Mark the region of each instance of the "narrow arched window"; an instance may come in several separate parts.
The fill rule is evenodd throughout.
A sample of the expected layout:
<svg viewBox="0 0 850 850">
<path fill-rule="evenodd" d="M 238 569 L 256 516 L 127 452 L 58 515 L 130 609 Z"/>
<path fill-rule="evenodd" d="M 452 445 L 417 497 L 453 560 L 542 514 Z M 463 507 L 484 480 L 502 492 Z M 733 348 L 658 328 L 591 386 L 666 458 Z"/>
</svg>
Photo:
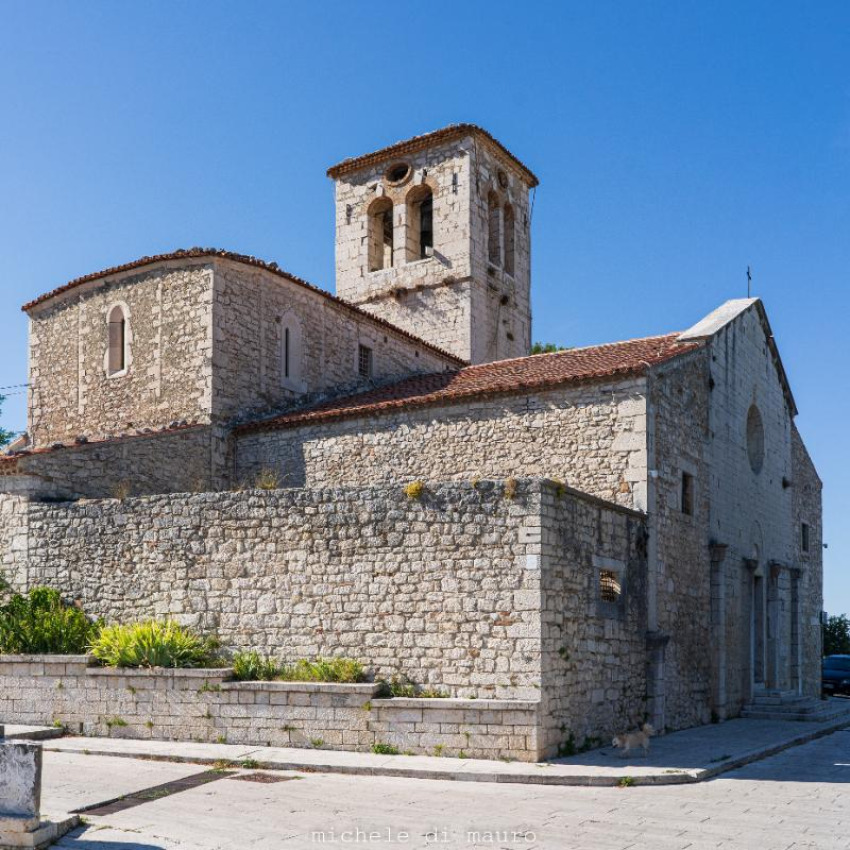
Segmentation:
<svg viewBox="0 0 850 850">
<path fill-rule="evenodd" d="M 420 185 L 411 190 L 407 199 L 407 233 L 406 256 L 408 261 L 414 261 L 426 258 L 433 255 L 434 239 L 433 210 L 433 194 L 431 188 L 426 185 Z"/>
<path fill-rule="evenodd" d="M 488 256 L 490 264 L 496 266 L 501 266 L 501 209 L 498 196 L 495 192 L 491 191 L 488 196 Z"/>
<path fill-rule="evenodd" d="M 285 388 L 295 391 L 303 390 L 302 381 L 302 365 L 303 361 L 302 338 L 302 326 L 300 320 L 293 314 L 288 314 L 281 320 L 281 382 Z"/>
<path fill-rule="evenodd" d="M 515 268 L 515 217 L 513 208 L 510 204 L 506 204 L 504 208 L 503 218 L 504 238 L 504 269 L 507 274 L 513 276 Z"/>
<path fill-rule="evenodd" d="M 127 368 L 127 325 L 124 310 L 119 306 L 115 306 L 108 314 L 108 345 L 107 368 L 110 376 L 123 371 Z"/>
<path fill-rule="evenodd" d="M 393 208 L 392 201 L 388 198 L 382 198 L 375 201 L 371 206 L 369 210 L 369 271 L 375 271 L 392 267 L 393 263 L 394 238 L 393 221 Z"/>
</svg>

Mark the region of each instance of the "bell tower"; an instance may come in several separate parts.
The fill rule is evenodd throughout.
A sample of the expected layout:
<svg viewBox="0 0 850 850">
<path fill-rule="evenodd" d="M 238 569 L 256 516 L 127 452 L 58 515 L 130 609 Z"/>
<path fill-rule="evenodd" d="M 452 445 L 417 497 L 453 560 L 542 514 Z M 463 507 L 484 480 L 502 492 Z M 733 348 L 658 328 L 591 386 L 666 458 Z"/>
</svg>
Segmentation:
<svg viewBox="0 0 850 850">
<path fill-rule="evenodd" d="M 533 173 L 485 130 L 465 123 L 409 139 L 370 154 L 348 159 L 327 170 L 335 185 L 336 221 L 336 295 L 474 364 L 527 355 L 531 344 L 530 282 L 530 218 L 529 193 L 539 183 Z"/>
</svg>

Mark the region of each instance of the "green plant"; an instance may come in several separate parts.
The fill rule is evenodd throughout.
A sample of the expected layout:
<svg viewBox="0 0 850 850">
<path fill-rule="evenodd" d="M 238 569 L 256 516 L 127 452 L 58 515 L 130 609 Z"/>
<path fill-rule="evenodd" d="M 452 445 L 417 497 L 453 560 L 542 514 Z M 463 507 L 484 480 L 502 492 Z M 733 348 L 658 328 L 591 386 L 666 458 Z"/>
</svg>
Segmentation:
<svg viewBox="0 0 850 850">
<path fill-rule="evenodd" d="M 239 763 L 242 768 L 247 769 L 255 769 L 259 768 L 260 764 L 259 762 L 253 759 L 245 759 Z"/>
<path fill-rule="evenodd" d="M 57 718 L 53 720 L 53 727 L 59 729 L 65 729 L 64 724 L 61 719 Z"/>
<path fill-rule="evenodd" d="M 320 737 L 310 738 L 310 743 L 312 747 L 318 749 L 324 746 L 324 739 Z"/>
<path fill-rule="evenodd" d="M 825 656 L 836 654 L 850 654 L 850 619 L 845 615 L 834 615 L 829 617 L 823 627 L 823 652 Z"/>
<path fill-rule="evenodd" d="M 120 501 L 123 501 L 131 495 L 132 491 L 132 484 L 127 480 L 121 480 L 112 486 L 112 497 Z"/>
<path fill-rule="evenodd" d="M 127 721 L 122 718 L 117 716 L 111 718 L 107 718 L 105 721 L 106 726 L 110 729 L 113 727 L 125 727 L 128 725 Z"/>
<path fill-rule="evenodd" d="M 217 683 L 211 683 L 207 681 L 197 690 L 198 695 L 211 692 L 221 692 L 221 685 Z"/>
<path fill-rule="evenodd" d="M 6 430 L 0 427 L 0 448 L 6 445 L 14 438 L 14 433 Z M 2 408 L 2 405 L 5 400 L 5 396 L 0 396 L 0 408 Z"/>
<path fill-rule="evenodd" d="M 399 751 L 397 747 L 389 744 L 380 743 L 376 742 L 371 748 L 372 753 L 380 755 L 398 755 Z"/>
<path fill-rule="evenodd" d="M 531 348 L 531 354 L 557 353 L 558 352 L 569 350 L 569 348 L 567 347 L 560 346 L 554 343 L 534 342 Z"/>
<path fill-rule="evenodd" d="M 444 745 L 440 744 L 434 746 L 433 751 L 435 757 L 442 757 L 444 749 Z"/>
<path fill-rule="evenodd" d="M 272 681 L 280 674 L 280 666 L 271 659 L 265 658 L 255 651 L 236 653 L 233 657 L 232 664 L 234 678 L 239 681 Z"/>
<path fill-rule="evenodd" d="M 331 682 L 344 683 L 355 683 L 363 680 L 364 674 L 362 665 L 354 659 L 344 658 L 324 658 L 320 657 L 313 661 L 302 659 L 297 661 L 292 665 L 283 666 L 276 678 L 283 681 Z"/>
<path fill-rule="evenodd" d="M 227 741 L 227 737 L 223 734 L 219 734 L 216 739 L 216 743 L 221 744 L 225 744 Z"/>
<path fill-rule="evenodd" d="M 153 729 L 154 725 L 155 725 L 153 721 L 149 719 L 150 720 L 146 721 L 145 726 L 149 729 Z"/>
<path fill-rule="evenodd" d="M 45 587 L 35 587 L 25 596 L 16 594 L 0 607 L 0 653 L 21 654 L 79 654 L 84 652 L 101 627 L 101 623 L 91 621 L 81 609 L 64 604 L 58 591 Z"/>
<path fill-rule="evenodd" d="M 460 759 L 466 759 L 469 757 L 468 756 L 464 750 L 460 750 L 457 757 Z"/>
<path fill-rule="evenodd" d="M 417 480 L 410 483 L 405 486 L 404 491 L 408 499 L 413 500 L 420 500 L 424 492 L 425 486 L 422 481 Z"/>
<path fill-rule="evenodd" d="M 420 685 L 404 676 L 381 681 L 379 696 L 383 698 L 393 697 L 400 698 L 447 698 L 449 694 L 438 689 Z"/>
<path fill-rule="evenodd" d="M 159 621 L 151 620 L 129 624 L 104 626 L 92 642 L 91 649 L 93 656 L 105 666 L 127 668 L 151 668 L 155 667 L 178 668 L 200 667 L 215 661 L 218 644 L 213 639 L 200 636 L 190 629 L 182 627 L 173 621 Z"/>
<path fill-rule="evenodd" d="M 504 494 L 505 498 L 511 500 L 515 498 L 517 490 L 518 483 L 516 479 L 512 477 L 510 477 L 505 480 L 504 489 Z"/>
<path fill-rule="evenodd" d="M 558 757 L 570 757 L 576 755 L 577 750 L 574 733 L 570 732 L 566 739 L 559 744 L 557 752 Z"/>
<path fill-rule="evenodd" d="M 635 785 L 635 781 L 633 777 L 629 776 L 621 777 L 617 783 L 617 788 L 623 788 L 632 787 Z"/>
<path fill-rule="evenodd" d="M 262 468 L 256 475 L 254 481 L 254 488 L 264 490 L 274 490 L 279 488 L 280 484 L 280 480 L 279 473 L 275 470 L 268 468 Z"/>
</svg>

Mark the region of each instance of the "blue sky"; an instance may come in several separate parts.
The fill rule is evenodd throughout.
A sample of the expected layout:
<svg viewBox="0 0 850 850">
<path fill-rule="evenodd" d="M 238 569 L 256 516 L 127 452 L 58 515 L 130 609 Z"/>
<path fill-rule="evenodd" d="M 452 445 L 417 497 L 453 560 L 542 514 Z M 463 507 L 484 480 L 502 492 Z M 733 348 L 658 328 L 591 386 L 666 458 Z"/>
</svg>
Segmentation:
<svg viewBox="0 0 850 850">
<path fill-rule="evenodd" d="M 825 481 L 826 608 L 850 612 L 850 523 L 846 520 L 850 402 L 847 390 L 850 245 L 850 4 L 843 2 L 498 3 L 349 3 L 181 2 L 4 3 L 0 42 L 0 291 L 0 387 L 26 381 L 26 323 L 19 304 L 76 276 L 141 256 L 193 245 L 216 246 L 260 256 L 329 289 L 333 289 L 333 205 L 326 167 L 339 160 L 452 122 L 471 121 L 489 128 L 541 177 L 533 217 L 534 338 L 578 345 L 686 328 L 722 301 L 746 294 L 745 267 L 753 266 L 754 293 L 764 298 L 800 409 L 799 425 Z M 25 427 L 24 395 L 8 395 L 2 422 L 15 429 Z"/>
</svg>

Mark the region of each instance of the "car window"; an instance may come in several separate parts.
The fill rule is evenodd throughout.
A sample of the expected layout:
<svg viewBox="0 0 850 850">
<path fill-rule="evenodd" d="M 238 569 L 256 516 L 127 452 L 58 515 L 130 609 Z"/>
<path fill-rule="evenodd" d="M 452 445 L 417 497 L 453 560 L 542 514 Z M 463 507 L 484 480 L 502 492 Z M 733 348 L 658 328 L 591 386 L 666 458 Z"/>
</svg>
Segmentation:
<svg viewBox="0 0 850 850">
<path fill-rule="evenodd" d="M 827 657 L 824 661 L 824 668 L 827 669 L 839 671 L 850 671 L 850 658 L 833 658 Z"/>
</svg>

